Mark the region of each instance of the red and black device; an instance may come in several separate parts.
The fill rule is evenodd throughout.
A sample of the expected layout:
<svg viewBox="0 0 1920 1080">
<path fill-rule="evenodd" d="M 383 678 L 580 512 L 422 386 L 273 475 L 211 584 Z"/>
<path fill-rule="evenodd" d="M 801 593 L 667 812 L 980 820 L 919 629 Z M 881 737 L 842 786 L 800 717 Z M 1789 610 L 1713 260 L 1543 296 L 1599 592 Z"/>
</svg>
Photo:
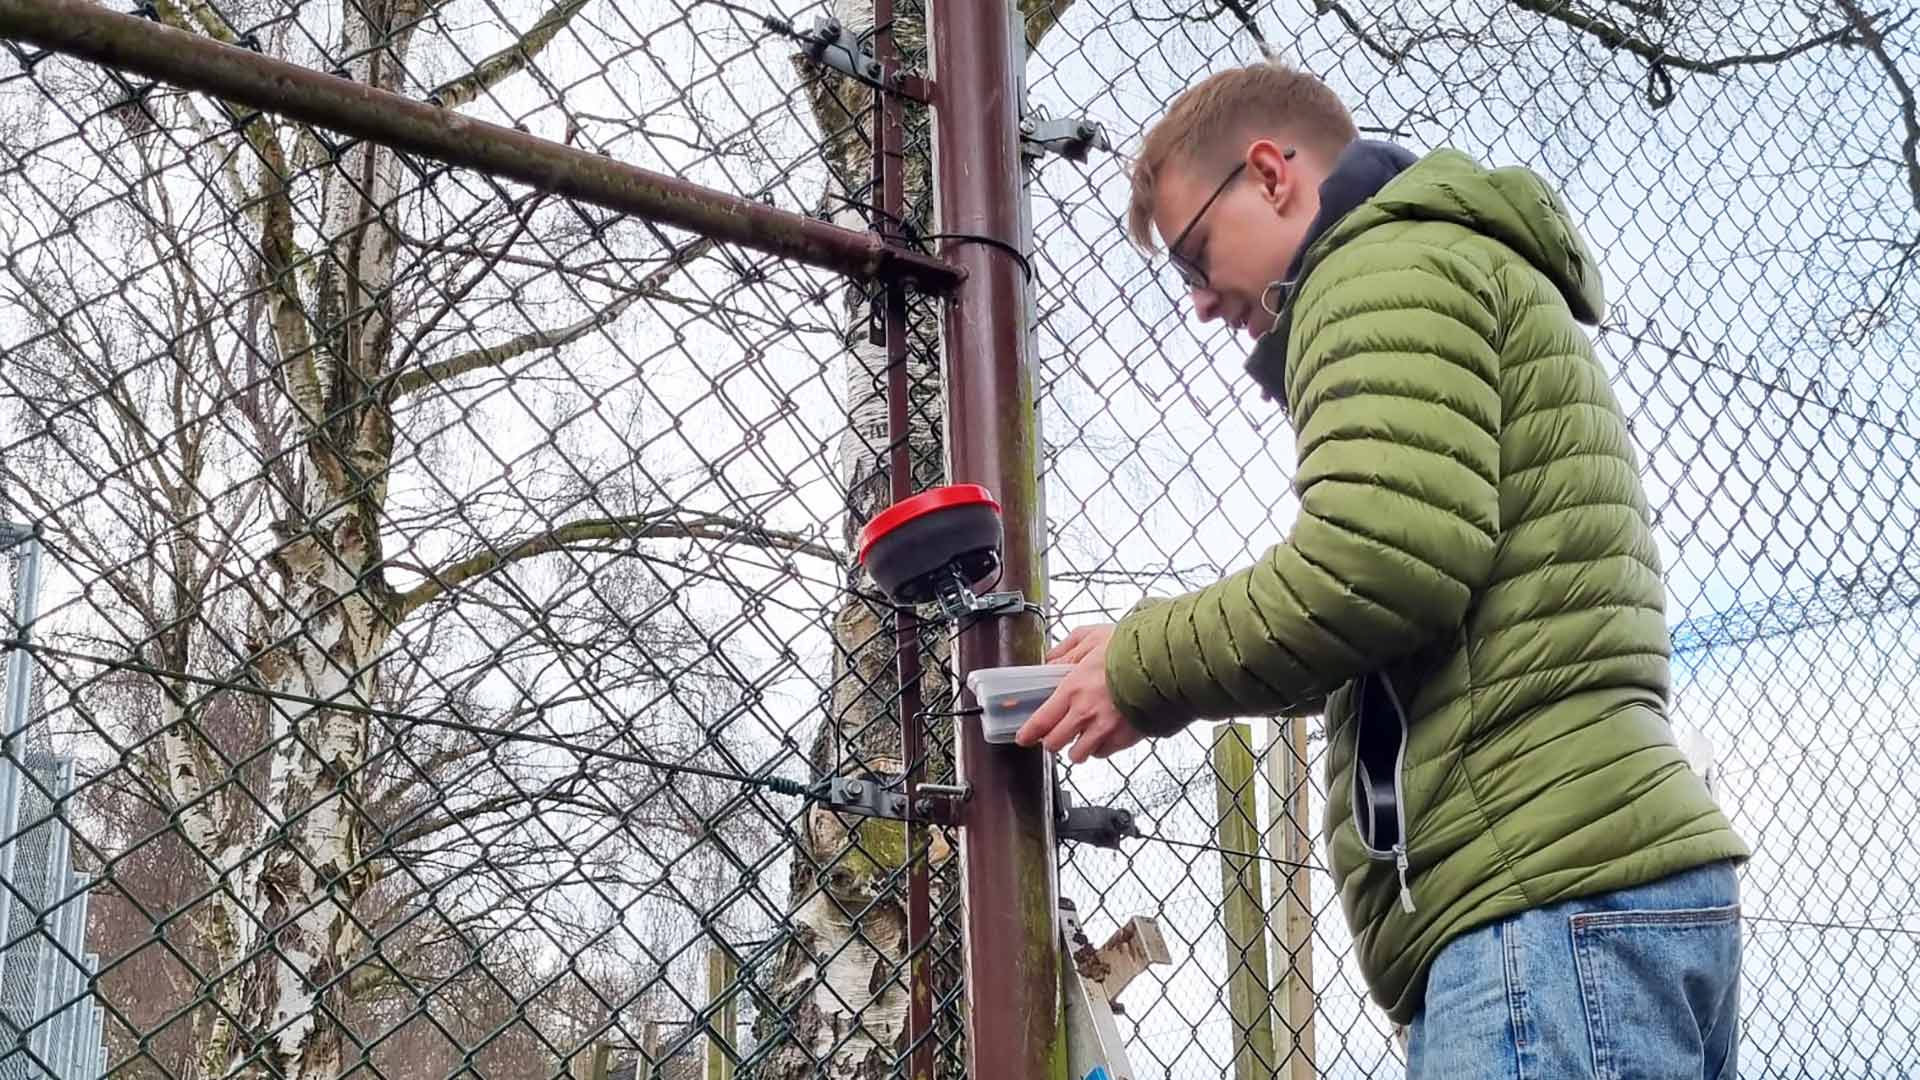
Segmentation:
<svg viewBox="0 0 1920 1080">
<path fill-rule="evenodd" d="M 949 618 L 1025 611 L 1029 606 L 1019 592 L 975 596 L 972 587 L 1001 570 L 1004 535 L 1000 504 L 985 487 L 975 484 L 958 484 L 929 489 L 890 506 L 866 524 L 859 535 L 859 562 L 892 601 L 905 607 L 936 602 Z"/>
</svg>

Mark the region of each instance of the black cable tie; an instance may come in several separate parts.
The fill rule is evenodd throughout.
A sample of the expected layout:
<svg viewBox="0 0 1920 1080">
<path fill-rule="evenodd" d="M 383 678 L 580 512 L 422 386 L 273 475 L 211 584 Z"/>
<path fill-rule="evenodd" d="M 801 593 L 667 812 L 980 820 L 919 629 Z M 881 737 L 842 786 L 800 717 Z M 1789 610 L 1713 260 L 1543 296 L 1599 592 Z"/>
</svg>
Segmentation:
<svg viewBox="0 0 1920 1080">
<path fill-rule="evenodd" d="M 981 244 L 1003 252 L 1016 260 L 1029 284 L 1033 283 L 1034 275 L 1030 261 L 1020 249 L 1005 241 L 982 235 L 958 233 L 934 233 L 921 238 L 927 241 L 949 240 L 957 242 Z"/>
</svg>

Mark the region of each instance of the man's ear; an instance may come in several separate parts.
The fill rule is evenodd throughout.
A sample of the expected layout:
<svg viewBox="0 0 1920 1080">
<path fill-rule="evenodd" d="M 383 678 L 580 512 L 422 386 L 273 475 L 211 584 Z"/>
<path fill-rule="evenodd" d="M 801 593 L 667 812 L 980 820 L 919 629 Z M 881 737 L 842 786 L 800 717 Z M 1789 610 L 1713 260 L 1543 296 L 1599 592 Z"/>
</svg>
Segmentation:
<svg viewBox="0 0 1920 1080">
<path fill-rule="evenodd" d="M 1295 152 L 1292 147 L 1282 147 L 1271 139 L 1256 139 L 1247 147 L 1246 156 L 1249 170 L 1257 180 L 1262 196 L 1276 212 L 1284 213 L 1297 195 L 1298 188 Z"/>
</svg>

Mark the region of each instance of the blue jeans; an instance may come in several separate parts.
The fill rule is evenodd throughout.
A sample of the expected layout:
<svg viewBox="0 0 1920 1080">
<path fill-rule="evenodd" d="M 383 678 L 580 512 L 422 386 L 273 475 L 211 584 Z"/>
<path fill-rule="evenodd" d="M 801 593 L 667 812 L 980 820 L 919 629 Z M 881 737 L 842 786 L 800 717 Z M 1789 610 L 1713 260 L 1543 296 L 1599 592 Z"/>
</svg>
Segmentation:
<svg viewBox="0 0 1920 1080">
<path fill-rule="evenodd" d="M 1736 1077 L 1741 939 L 1737 878 L 1730 863 L 1721 862 L 1689 870 L 1651 884 L 1542 907 L 1469 931 L 1442 948 L 1431 968 L 1423 1009 L 1408 1031 L 1408 1080 L 1732 1080 Z"/>
</svg>

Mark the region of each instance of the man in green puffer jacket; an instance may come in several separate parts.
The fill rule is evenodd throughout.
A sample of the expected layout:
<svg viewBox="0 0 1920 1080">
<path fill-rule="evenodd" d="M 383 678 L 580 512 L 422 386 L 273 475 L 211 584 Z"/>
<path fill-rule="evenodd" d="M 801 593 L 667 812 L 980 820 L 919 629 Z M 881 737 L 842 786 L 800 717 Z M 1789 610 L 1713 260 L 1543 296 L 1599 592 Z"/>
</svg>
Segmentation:
<svg viewBox="0 0 1920 1080">
<path fill-rule="evenodd" d="M 1077 667 L 1019 737 L 1082 760 L 1175 732 L 1194 719 L 1324 711 L 1329 739 L 1325 844 L 1362 973 L 1389 1017 L 1410 1027 L 1410 1076 L 1730 1078 L 1735 1071 L 1740 935 L 1734 867 L 1749 852 L 1676 746 L 1665 713 L 1670 671 L 1660 560 L 1626 422 L 1584 330 L 1604 309 L 1599 270 L 1557 195 L 1529 170 L 1485 168 L 1456 151 L 1416 157 L 1389 144 L 1361 141 L 1345 108 L 1319 80 L 1276 63 L 1224 72 L 1186 92 L 1147 136 L 1134 173 L 1133 235 L 1145 247 L 1160 233 L 1203 321 L 1222 319 L 1256 338 L 1248 370 L 1296 427 L 1298 516 L 1289 536 L 1247 569 L 1190 595 L 1143 603 L 1115 627 L 1078 629 L 1053 655 Z"/>
</svg>

